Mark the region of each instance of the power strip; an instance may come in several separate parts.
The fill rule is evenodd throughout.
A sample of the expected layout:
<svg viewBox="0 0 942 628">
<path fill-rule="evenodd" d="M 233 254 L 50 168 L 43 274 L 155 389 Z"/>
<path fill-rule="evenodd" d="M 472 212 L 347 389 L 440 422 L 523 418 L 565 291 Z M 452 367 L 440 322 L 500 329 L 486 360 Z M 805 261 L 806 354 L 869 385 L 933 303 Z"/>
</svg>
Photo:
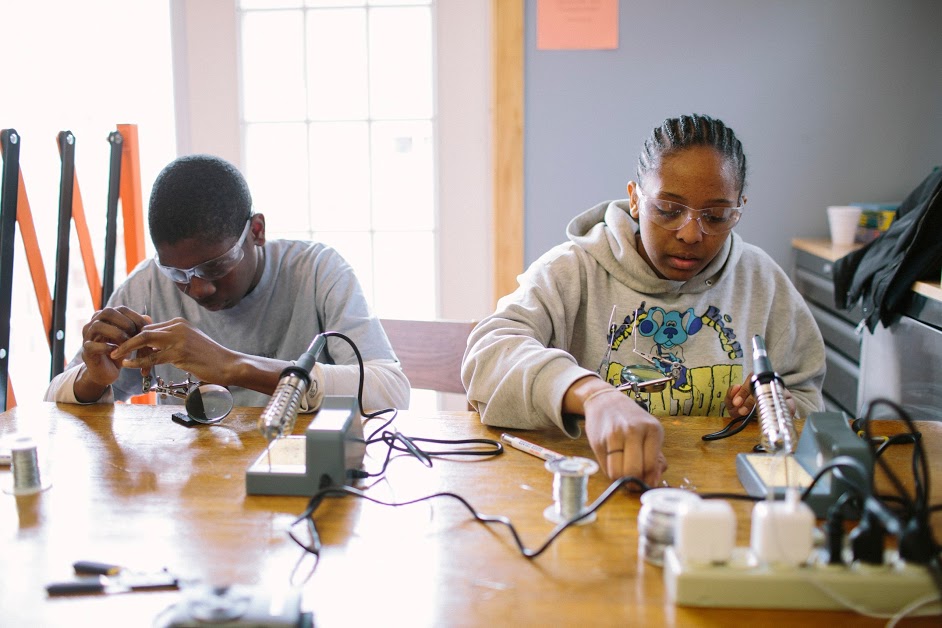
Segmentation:
<svg viewBox="0 0 942 628">
<path fill-rule="evenodd" d="M 842 565 L 813 564 L 797 567 L 776 567 L 757 564 L 748 547 L 734 548 L 732 559 L 726 564 L 687 564 L 679 559 L 673 547 L 667 547 L 664 554 L 664 580 L 669 600 L 680 606 L 825 610 L 850 610 L 871 614 L 892 615 L 921 600 L 927 600 L 934 595 L 937 600 L 913 610 L 914 615 L 940 614 L 939 593 L 926 567 L 901 562 L 895 552 L 887 552 L 885 564 L 876 566 L 858 564 Z"/>
</svg>

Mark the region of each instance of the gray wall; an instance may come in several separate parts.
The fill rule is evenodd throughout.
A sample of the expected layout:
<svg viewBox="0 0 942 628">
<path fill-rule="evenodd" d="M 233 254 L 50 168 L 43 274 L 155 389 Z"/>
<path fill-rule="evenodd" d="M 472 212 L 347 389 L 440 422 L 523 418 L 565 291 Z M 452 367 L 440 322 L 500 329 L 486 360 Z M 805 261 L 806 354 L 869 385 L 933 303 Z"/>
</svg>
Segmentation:
<svg viewBox="0 0 942 628">
<path fill-rule="evenodd" d="M 527 0 L 525 80 L 525 257 L 527 264 L 565 238 L 565 225 L 577 213 L 603 200 L 625 197 L 625 183 L 634 177 L 637 156 L 645 136 L 665 118 L 694 111 L 722 118 L 742 139 L 748 162 L 746 214 L 737 229 L 745 239 L 764 248 L 786 269 L 792 264 L 790 238 L 827 236 L 825 206 L 861 201 L 878 202 L 900 200 L 942 160 L 942 2 L 930 0 L 638 0 L 620 2 L 620 49 L 613 51 L 542 51 L 535 48 L 536 1 Z"/>
</svg>

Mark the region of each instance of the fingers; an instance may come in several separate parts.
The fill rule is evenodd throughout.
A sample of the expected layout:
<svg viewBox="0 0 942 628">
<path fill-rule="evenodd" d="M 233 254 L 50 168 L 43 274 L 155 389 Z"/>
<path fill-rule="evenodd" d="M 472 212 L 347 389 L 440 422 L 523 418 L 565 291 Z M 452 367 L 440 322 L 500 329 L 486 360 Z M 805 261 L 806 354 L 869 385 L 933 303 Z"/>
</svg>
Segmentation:
<svg viewBox="0 0 942 628">
<path fill-rule="evenodd" d="M 663 471 L 666 470 L 666 459 L 661 450 L 663 442 L 663 430 L 658 430 L 653 434 L 648 434 L 648 437 L 644 439 L 642 445 L 645 464 L 641 476 L 643 480 L 649 486 L 655 486 L 659 485 Z"/>
<path fill-rule="evenodd" d="M 617 478 L 626 475 L 631 475 L 631 472 L 623 473 L 622 470 L 625 466 L 625 460 L 633 455 L 629 452 L 626 457 L 626 454 L 623 447 L 619 447 L 615 445 L 611 445 L 604 453 L 604 457 L 600 459 L 600 465 L 609 478 Z"/>
<path fill-rule="evenodd" d="M 119 345 L 135 335 L 149 323 L 149 318 L 136 312 L 125 306 L 120 306 L 115 308 L 105 308 L 95 313 L 90 320 L 83 328 L 83 341 L 97 343 L 109 343 L 115 345 Z"/>
<path fill-rule="evenodd" d="M 749 373 L 744 379 L 743 384 L 731 386 L 728 390 L 727 395 L 727 407 L 730 417 L 734 418 L 746 416 L 752 409 L 755 405 L 755 399 L 753 395 L 750 382 L 753 373 Z"/>
<path fill-rule="evenodd" d="M 136 335 L 115 348 L 110 355 L 113 359 L 117 360 L 122 367 L 140 369 L 145 374 L 154 366 L 160 364 L 170 364 L 179 369 L 191 374 L 194 378 L 218 383 L 217 379 L 220 375 L 220 366 L 227 358 L 226 350 L 208 336 L 180 317 L 148 325 Z"/>
<path fill-rule="evenodd" d="M 601 467 L 609 478 L 614 479 L 629 476 L 640 479 L 650 486 L 659 483 L 661 475 L 666 468 L 666 460 L 661 452 L 663 441 L 663 429 L 657 419 L 646 412 L 624 395 L 607 395 L 599 398 L 597 402 L 587 409 L 586 424 L 587 435 Z"/>
<path fill-rule="evenodd" d="M 169 361 L 159 355 L 162 351 L 178 344 L 174 339 L 182 337 L 186 323 L 181 319 L 173 319 L 161 323 L 153 324 L 148 322 L 133 336 L 120 343 L 112 352 L 112 358 L 118 360 L 124 360 L 123 366 L 130 368 L 142 368 Z M 141 320 L 151 320 L 147 317 Z"/>
</svg>

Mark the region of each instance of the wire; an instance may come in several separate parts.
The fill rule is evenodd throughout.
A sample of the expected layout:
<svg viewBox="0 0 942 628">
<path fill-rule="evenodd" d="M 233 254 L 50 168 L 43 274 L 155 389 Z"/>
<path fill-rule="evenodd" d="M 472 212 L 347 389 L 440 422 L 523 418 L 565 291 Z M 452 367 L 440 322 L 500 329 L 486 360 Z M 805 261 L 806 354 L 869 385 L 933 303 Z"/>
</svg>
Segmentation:
<svg viewBox="0 0 942 628">
<path fill-rule="evenodd" d="M 861 423 L 868 443 L 876 461 L 894 487 L 906 506 L 908 511 L 928 525 L 928 519 L 929 471 L 921 437 L 917 436 L 918 432 L 914 423 L 903 408 L 888 399 L 878 398 L 869 403 Z M 912 437 L 913 443 L 912 469 L 914 478 L 914 494 L 912 499 L 898 477 L 892 470 L 882 456 L 878 456 L 871 432 L 871 425 L 874 409 L 884 404 L 892 409 L 900 420 L 904 422 Z"/>
<path fill-rule="evenodd" d="M 727 425 L 720 430 L 702 436 L 701 439 L 705 441 L 711 441 L 729 437 L 739 433 L 748 425 L 755 416 L 756 406 L 753 406 L 752 410 L 744 417 L 739 417 L 731 419 Z"/>
<path fill-rule="evenodd" d="M 597 499 L 578 515 L 556 526 L 544 542 L 535 549 L 530 549 L 525 546 L 519 534 L 509 518 L 502 516 L 492 516 L 479 513 L 466 499 L 455 493 L 449 492 L 440 492 L 404 502 L 387 502 L 376 499 L 357 489 L 348 486 L 323 488 L 312 496 L 306 509 L 289 527 L 288 536 L 306 552 L 319 555 L 322 545 L 312 515 L 325 497 L 349 495 L 361 498 L 380 505 L 395 507 L 405 506 L 441 497 L 447 497 L 458 501 L 470 512 L 474 519 L 484 524 L 499 524 L 507 527 L 521 555 L 529 559 L 534 559 L 544 552 L 557 537 L 570 526 L 584 519 L 596 511 L 622 487 L 626 485 L 634 485 L 640 488 L 642 492 L 648 490 L 649 486 L 639 479 L 631 476 L 625 476 L 614 481 Z M 306 543 L 297 538 L 292 529 L 301 522 L 306 522 L 310 541 Z"/>
<path fill-rule="evenodd" d="M 940 547 L 934 537 L 930 522 L 930 515 L 934 507 L 929 505 L 930 479 L 927 459 L 924 449 L 924 443 L 912 419 L 900 405 L 887 399 L 879 398 L 869 402 L 861 422 L 862 427 L 874 458 L 902 499 L 905 509 L 909 513 L 907 523 L 900 523 L 901 532 L 898 536 L 901 553 L 903 549 L 915 554 L 915 558 L 906 557 L 918 561 L 924 557 L 927 569 L 941 597 L 942 595 L 942 564 L 940 560 Z M 880 406 L 886 406 L 894 412 L 899 420 L 903 421 L 909 431 L 913 443 L 912 470 L 914 482 L 914 496 L 910 498 L 901 481 L 891 469 L 885 459 L 877 453 L 885 449 L 886 443 L 876 450 L 871 432 L 871 425 L 874 409 Z M 867 499 L 866 507 L 871 508 L 880 503 L 889 512 L 888 507 L 875 497 Z M 912 608 L 903 609 L 899 614 L 900 618 L 918 608 L 921 604 Z M 929 545 L 923 548 L 912 547 L 921 543 Z"/>
<path fill-rule="evenodd" d="M 929 604 L 940 601 L 940 596 L 937 594 L 930 594 L 914 601 L 902 609 L 892 616 L 886 625 L 886 628 L 895 628 L 899 621 L 903 619 L 920 608 Z"/>
<path fill-rule="evenodd" d="M 387 408 L 368 413 L 363 412 L 363 404 L 362 400 L 365 380 L 365 369 L 362 356 L 353 340 L 338 331 L 327 331 L 321 334 L 325 337 L 336 337 L 345 341 L 352 349 L 356 357 L 359 368 L 357 399 L 361 415 L 368 421 L 378 419 L 387 414 L 392 413 L 385 421 L 364 440 L 366 445 L 383 442 L 389 447 L 381 469 L 378 473 L 354 472 L 350 475 L 355 479 L 380 476 L 385 472 L 394 450 L 411 454 L 427 467 L 432 468 L 432 456 L 493 456 L 503 454 L 503 445 L 494 439 L 463 439 L 453 440 L 418 438 L 407 436 L 397 431 L 386 430 L 398 416 L 398 410 L 394 408 Z M 489 449 L 457 449 L 445 451 L 425 452 L 415 442 L 462 445 L 471 444 L 489 445 Z M 377 437 L 378 432 L 382 435 Z"/>
</svg>

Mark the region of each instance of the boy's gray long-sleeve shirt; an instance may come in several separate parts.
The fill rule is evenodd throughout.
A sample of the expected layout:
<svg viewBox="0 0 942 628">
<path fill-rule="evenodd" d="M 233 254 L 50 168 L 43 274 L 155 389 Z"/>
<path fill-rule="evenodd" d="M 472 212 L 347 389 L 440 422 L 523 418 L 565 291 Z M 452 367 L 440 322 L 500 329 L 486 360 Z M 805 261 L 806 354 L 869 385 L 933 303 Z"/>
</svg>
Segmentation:
<svg viewBox="0 0 942 628">
<path fill-rule="evenodd" d="M 109 307 L 124 305 L 138 312 L 148 314 L 156 323 L 181 316 L 222 346 L 246 354 L 284 360 L 295 360 L 306 351 L 315 335 L 324 331 L 340 331 L 357 345 L 365 364 L 364 405 L 366 411 L 390 407 L 405 408 L 409 401 L 409 384 L 378 320 L 371 312 L 353 270 L 335 250 L 321 243 L 271 239 L 264 246 L 264 269 L 258 285 L 234 307 L 216 312 L 201 307 L 158 270 L 153 260 L 144 260 L 116 290 L 108 302 Z M 320 383 L 326 395 L 356 395 L 360 370 L 350 345 L 338 338 L 331 338 L 320 357 L 323 379 Z M 72 386 L 82 362 L 80 352 L 62 373 L 51 382 L 45 397 L 47 401 L 76 402 Z M 141 393 L 141 374 L 137 369 L 123 369 L 118 379 L 99 401 L 125 400 Z M 271 396 L 247 389 L 230 387 L 236 406 L 265 406 Z M 185 381 L 186 373 L 168 364 L 154 367 L 154 375 L 173 382 Z M 183 399 L 157 398 L 159 403 L 182 404 Z"/>
<path fill-rule="evenodd" d="M 782 269 L 766 253 L 731 233 L 722 249 L 703 271 L 686 282 L 659 278 L 636 250 L 636 223 L 629 217 L 627 200 L 602 203 L 575 218 L 567 228 L 568 242 L 558 245 L 539 258 L 519 278 L 519 288 L 499 301 L 495 313 L 482 320 L 471 334 L 461 370 L 469 401 L 477 408 L 486 424 L 514 428 L 536 428 L 556 425 L 571 435 L 579 433 L 573 419 L 562 415 L 563 394 L 576 380 L 595 373 L 616 386 L 626 381 L 625 367 L 650 364 L 633 349 L 655 357 L 660 369 L 669 371 L 670 363 L 679 362 L 681 376 L 664 392 L 645 395 L 653 415 L 724 415 L 726 391 L 752 371 L 752 336 L 762 335 L 772 364 L 795 399 L 800 417 L 823 408 L 821 391 L 825 370 L 825 345 L 807 306 Z"/>
</svg>

